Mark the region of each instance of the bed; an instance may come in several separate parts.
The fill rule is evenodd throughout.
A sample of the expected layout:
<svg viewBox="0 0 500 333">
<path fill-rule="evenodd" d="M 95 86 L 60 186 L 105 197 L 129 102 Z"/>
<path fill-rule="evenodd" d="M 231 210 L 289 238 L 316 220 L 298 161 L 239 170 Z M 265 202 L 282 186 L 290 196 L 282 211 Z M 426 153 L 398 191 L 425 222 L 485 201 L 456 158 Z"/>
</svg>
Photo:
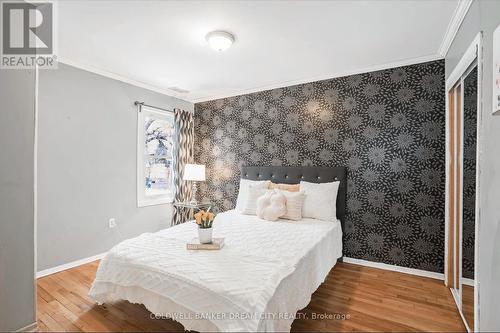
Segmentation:
<svg viewBox="0 0 500 333">
<path fill-rule="evenodd" d="M 260 219 L 256 216 L 242 214 L 234 210 L 218 214 L 214 225 L 214 237 L 225 237 L 225 247 L 219 251 L 186 251 L 186 243 L 196 235 L 196 223 L 189 222 L 154 233 L 147 233 L 121 243 L 111 249 L 101 262 L 89 294 L 98 303 L 126 300 L 145 305 L 157 318 L 171 318 L 183 324 L 186 330 L 207 331 L 289 331 L 297 311 L 307 306 L 313 293 L 325 279 L 331 269 L 342 255 L 342 226 L 344 222 L 346 198 L 346 168 L 314 167 L 241 167 L 241 178 L 255 180 L 272 180 L 277 183 L 297 183 L 301 180 L 318 183 L 339 180 L 340 184 L 337 200 L 337 222 L 304 218 L 298 221 L 281 220 L 273 222 Z"/>
</svg>

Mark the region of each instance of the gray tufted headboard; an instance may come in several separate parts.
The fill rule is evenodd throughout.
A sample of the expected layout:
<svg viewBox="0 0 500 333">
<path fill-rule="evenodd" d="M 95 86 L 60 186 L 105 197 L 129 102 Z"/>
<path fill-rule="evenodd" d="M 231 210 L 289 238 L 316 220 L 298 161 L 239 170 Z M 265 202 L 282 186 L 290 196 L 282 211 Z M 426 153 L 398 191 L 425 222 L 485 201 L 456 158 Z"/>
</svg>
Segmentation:
<svg viewBox="0 0 500 333">
<path fill-rule="evenodd" d="M 337 217 L 341 222 L 343 231 L 344 227 L 346 211 L 347 185 L 347 171 L 346 167 L 298 167 L 264 166 L 241 166 L 241 178 L 253 180 L 270 180 L 276 183 L 298 184 L 302 181 L 317 183 L 323 183 L 327 182 L 340 181 L 339 190 L 337 196 Z"/>
</svg>

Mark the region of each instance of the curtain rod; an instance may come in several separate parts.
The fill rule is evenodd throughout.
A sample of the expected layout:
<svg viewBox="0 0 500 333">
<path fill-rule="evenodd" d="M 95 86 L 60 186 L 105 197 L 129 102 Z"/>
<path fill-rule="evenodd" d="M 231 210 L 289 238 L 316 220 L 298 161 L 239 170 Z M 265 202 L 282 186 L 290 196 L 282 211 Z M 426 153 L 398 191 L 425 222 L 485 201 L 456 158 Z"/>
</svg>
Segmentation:
<svg viewBox="0 0 500 333">
<path fill-rule="evenodd" d="M 145 102 L 136 101 L 135 100 L 134 105 L 139 106 L 144 106 L 152 108 L 157 109 L 168 112 L 173 113 L 175 112 L 172 110 L 167 109 L 150 105 L 143 103 Z M 140 112 L 140 109 L 139 110 Z"/>
</svg>

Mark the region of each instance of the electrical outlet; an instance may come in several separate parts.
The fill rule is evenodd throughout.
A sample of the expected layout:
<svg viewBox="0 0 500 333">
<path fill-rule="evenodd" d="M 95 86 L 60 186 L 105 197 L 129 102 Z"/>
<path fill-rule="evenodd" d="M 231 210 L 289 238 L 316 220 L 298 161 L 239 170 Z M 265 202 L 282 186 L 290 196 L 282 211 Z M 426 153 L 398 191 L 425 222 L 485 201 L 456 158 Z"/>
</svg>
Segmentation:
<svg viewBox="0 0 500 333">
<path fill-rule="evenodd" d="M 109 229 L 110 228 L 115 228 L 117 226 L 115 218 L 110 218 L 108 222 Z"/>
</svg>

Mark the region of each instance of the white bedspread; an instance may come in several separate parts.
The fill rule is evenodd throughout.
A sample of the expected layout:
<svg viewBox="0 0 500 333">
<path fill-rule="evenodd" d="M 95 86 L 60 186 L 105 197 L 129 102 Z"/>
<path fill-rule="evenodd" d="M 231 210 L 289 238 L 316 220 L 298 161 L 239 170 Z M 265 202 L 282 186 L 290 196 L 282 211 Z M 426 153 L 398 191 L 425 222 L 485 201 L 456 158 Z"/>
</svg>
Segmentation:
<svg viewBox="0 0 500 333">
<path fill-rule="evenodd" d="M 197 236 L 196 224 L 190 222 L 154 233 L 147 233 L 119 244 L 112 249 L 101 262 L 94 282 L 89 294 L 93 299 L 100 303 L 124 299 L 134 303 L 143 303 L 152 313 L 170 317 L 183 324 L 186 330 L 211 331 L 289 331 L 296 312 L 308 305 L 311 295 L 324 280 L 342 252 L 342 233 L 340 223 L 306 219 L 299 221 L 280 220 L 275 222 L 261 220 L 255 216 L 243 215 L 233 210 L 218 215 L 214 224 L 214 237 L 225 237 L 225 247 L 219 251 L 186 251 L 186 242 Z"/>
</svg>

